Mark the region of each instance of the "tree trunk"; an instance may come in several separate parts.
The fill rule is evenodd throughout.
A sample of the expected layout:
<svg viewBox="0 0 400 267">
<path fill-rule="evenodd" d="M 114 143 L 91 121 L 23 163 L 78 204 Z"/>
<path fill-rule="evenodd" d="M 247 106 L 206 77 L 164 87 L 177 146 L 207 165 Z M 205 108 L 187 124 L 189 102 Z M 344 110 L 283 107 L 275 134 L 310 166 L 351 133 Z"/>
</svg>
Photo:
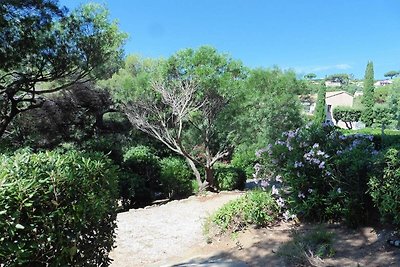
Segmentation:
<svg viewBox="0 0 400 267">
<path fill-rule="evenodd" d="M 0 122 L 0 139 L 2 138 L 4 134 L 7 129 L 8 125 L 10 124 L 12 120 L 16 115 L 16 113 L 14 112 L 10 112 L 12 113 L 8 116 L 4 116 L 6 117 Z"/>
<path fill-rule="evenodd" d="M 205 166 L 205 178 L 208 185 L 212 190 L 216 190 L 215 186 L 214 171 L 212 167 L 213 166 Z"/>
<path fill-rule="evenodd" d="M 208 185 L 207 181 L 202 182 L 200 173 L 197 168 L 194 162 L 189 158 L 185 156 L 185 158 L 187 162 L 191 168 L 194 174 L 199 187 L 199 191 L 201 192 L 206 190 Z"/>
</svg>

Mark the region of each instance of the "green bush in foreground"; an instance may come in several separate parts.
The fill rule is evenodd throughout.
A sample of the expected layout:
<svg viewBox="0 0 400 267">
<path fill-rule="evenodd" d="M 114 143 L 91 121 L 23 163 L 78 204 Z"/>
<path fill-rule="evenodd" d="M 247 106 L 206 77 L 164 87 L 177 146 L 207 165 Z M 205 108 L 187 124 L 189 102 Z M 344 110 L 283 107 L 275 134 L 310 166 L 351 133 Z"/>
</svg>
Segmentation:
<svg viewBox="0 0 400 267">
<path fill-rule="evenodd" d="M 176 198 L 189 196 L 193 191 L 192 184 L 192 180 L 194 180 L 193 174 L 186 164 L 184 160 L 177 158 L 171 157 L 162 159 L 160 162 L 161 170 L 160 180 L 162 184 L 162 189 L 165 194 L 170 198 Z"/>
<path fill-rule="evenodd" d="M 279 212 L 279 208 L 277 205 L 275 200 L 270 192 L 258 190 L 248 192 L 244 195 L 236 199 L 229 202 L 223 206 L 212 215 L 208 219 L 205 225 L 205 229 L 206 234 L 211 231 L 213 227 L 218 227 L 217 232 L 219 233 L 240 231 L 249 225 L 263 226 L 272 223 L 277 217 Z"/>
<path fill-rule="evenodd" d="M 375 173 L 368 183 L 369 187 L 369 192 L 373 199 L 374 203 L 378 208 L 381 214 L 383 219 L 391 222 L 400 227 L 400 150 L 397 148 L 391 148 L 386 151 L 383 156 L 375 164 L 375 170 L 384 170 L 382 171 L 375 171 Z"/>
<path fill-rule="evenodd" d="M 77 152 L 70 152 L 63 154 L 52 152 L 34 154 L 23 150 L 11 156 L 0 155 L 0 262 L 6 266 L 107 266 L 110 262 L 108 255 L 113 246 L 116 214 L 117 169 L 105 157 L 99 154 L 85 154 Z"/>
</svg>

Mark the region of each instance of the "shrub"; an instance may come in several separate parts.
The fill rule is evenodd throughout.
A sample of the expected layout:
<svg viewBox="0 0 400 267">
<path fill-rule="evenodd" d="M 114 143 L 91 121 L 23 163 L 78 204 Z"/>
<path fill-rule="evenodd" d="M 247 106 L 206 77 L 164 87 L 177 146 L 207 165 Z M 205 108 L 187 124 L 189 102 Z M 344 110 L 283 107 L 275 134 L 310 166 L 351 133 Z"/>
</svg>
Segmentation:
<svg viewBox="0 0 400 267">
<path fill-rule="evenodd" d="M 1 155 L 0 163 L 0 262 L 6 266 L 107 266 L 110 262 L 108 255 L 113 246 L 116 215 L 117 173 L 116 167 L 101 154 L 85 154 L 74 151 L 63 154 L 52 152 L 34 154 L 26 151 L 22 151 L 11 156 Z"/>
<path fill-rule="evenodd" d="M 243 170 L 231 166 L 226 164 L 220 164 L 222 163 L 214 165 L 215 171 L 215 176 L 216 186 L 218 190 L 228 190 L 226 191 L 238 189 L 239 190 L 243 190 L 245 186 L 246 180 L 246 175 Z"/>
<path fill-rule="evenodd" d="M 194 180 L 193 174 L 186 164 L 184 160 L 177 158 L 172 157 L 168 157 L 163 159 L 160 161 L 161 171 L 160 179 L 162 184 L 162 190 L 165 194 L 171 198 L 185 197 L 189 195 L 193 192 L 192 183 L 193 178 Z"/>
<path fill-rule="evenodd" d="M 206 230 L 209 230 L 213 227 L 217 227 L 217 232 L 219 233 L 240 231 L 241 230 L 249 225 L 264 226 L 273 222 L 277 217 L 279 209 L 275 201 L 270 192 L 260 190 L 248 191 L 245 195 L 229 202 L 223 206 L 212 215 L 209 218 L 205 226 Z"/>
<path fill-rule="evenodd" d="M 378 208 L 382 216 L 383 220 L 389 221 L 400 227 L 400 155 L 400 148 L 392 148 L 387 150 L 384 154 L 376 163 L 375 170 L 383 170 L 381 171 L 375 171 L 375 174 L 371 178 L 369 182 L 369 191 L 375 204 Z"/>
<path fill-rule="evenodd" d="M 234 152 L 231 162 L 231 165 L 236 168 L 243 170 L 245 172 L 246 178 L 251 178 L 254 171 L 253 167 L 256 161 L 255 150 L 255 149 L 250 148 L 246 149 L 240 148 Z"/>
<path fill-rule="evenodd" d="M 383 149 L 398 145 L 400 144 L 400 131 L 398 130 L 391 130 L 389 129 L 385 130 L 385 134 L 383 137 L 381 134 L 382 131 L 381 128 L 363 128 L 365 129 L 355 130 L 341 130 L 344 134 L 349 135 L 359 134 L 372 135 L 373 137 L 373 143 L 375 144 L 375 148 L 378 149 Z"/>
<path fill-rule="evenodd" d="M 119 177 L 118 183 L 119 193 L 119 199 L 121 200 L 123 208 L 127 211 L 129 208 L 142 207 L 146 205 L 152 201 L 152 196 L 149 188 L 145 187 L 145 180 L 140 176 L 132 172 L 127 170 L 123 170 L 123 171 Z"/>
<path fill-rule="evenodd" d="M 344 136 L 334 128 L 327 125 L 322 126 L 310 125 L 293 131 L 285 132 L 280 140 L 259 151 L 260 161 L 264 166 L 259 165 L 257 175 L 268 180 L 275 178 L 283 181 L 285 196 L 288 207 L 300 217 L 310 220 L 325 221 L 335 221 L 343 219 L 351 226 L 355 226 L 361 223 L 364 219 L 368 219 L 368 215 L 372 204 L 370 198 L 366 192 L 367 188 L 368 174 L 372 167 L 372 162 L 375 151 L 371 142 L 373 137 L 368 135 L 352 135 Z M 263 173 L 261 166 L 265 170 Z"/>
<path fill-rule="evenodd" d="M 160 173 L 160 167 L 159 158 L 155 155 L 150 147 L 142 145 L 131 147 L 125 151 L 123 157 L 124 167 L 129 170 L 143 178 L 145 182 L 145 186 L 151 190 L 154 191 L 160 190 L 160 183 L 159 179 Z"/>
</svg>

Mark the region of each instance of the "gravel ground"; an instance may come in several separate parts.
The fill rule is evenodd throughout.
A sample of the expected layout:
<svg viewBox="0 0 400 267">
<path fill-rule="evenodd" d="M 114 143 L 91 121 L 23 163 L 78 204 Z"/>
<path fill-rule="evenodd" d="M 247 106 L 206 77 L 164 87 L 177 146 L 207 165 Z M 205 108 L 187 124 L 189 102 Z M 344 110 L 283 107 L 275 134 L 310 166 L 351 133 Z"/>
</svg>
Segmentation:
<svg viewBox="0 0 400 267">
<path fill-rule="evenodd" d="M 169 258 L 182 255 L 187 251 L 197 245 L 204 244 L 204 238 L 202 234 L 202 226 L 204 218 L 230 200 L 235 199 L 243 193 L 237 192 L 224 192 L 217 194 L 212 194 L 205 196 L 193 196 L 187 199 L 177 201 L 173 201 L 160 206 L 154 206 L 141 209 L 130 210 L 129 212 L 120 213 L 117 218 L 118 224 L 116 243 L 116 247 L 111 253 L 111 258 L 114 260 L 111 267 L 155 266 Z"/>
</svg>

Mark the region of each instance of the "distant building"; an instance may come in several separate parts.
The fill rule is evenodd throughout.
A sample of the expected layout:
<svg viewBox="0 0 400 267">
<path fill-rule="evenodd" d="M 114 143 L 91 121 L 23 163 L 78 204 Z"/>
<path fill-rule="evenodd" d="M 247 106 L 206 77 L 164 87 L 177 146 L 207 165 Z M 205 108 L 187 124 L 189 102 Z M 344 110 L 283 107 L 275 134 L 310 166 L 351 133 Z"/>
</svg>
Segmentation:
<svg viewBox="0 0 400 267">
<path fill-rule="evenodd" d="M 341 121 L 337 122 L 333 119 L 333 109 L 338 106 L 345 106 L 352 107 L 353 105 L 354 96 L 344 91 L 335 91 L 331 92 L 326 92 L 326 99 L 325 97 L 326 105 L 326 122 L 331 123 L 342 128 L 347 128 L 344 122 Z M 303 106 L 305 114 L 313 115 L 316 107 L 317 98 L 317 94 L 312 94 L 308 95 L 304 95 L 298 96 Z"/>
<path fill-rule="evenodd" d="M 391 80 L 387 80 L 387 79 L 385 80 L 379 80 L 374 83 L 374 86 L 378 87 L 392 84 L 394 82 Z"/>
<path fill-rule="evenodd" d="M 328 122 L 332 122 L 333 124 L 338 126 L 342 128 L 347 128 L 344 122 L 341 121 L 337 122 L 333 119 L 333 109 L 338 106 L 345 106 L 352 107 L 354 98 L 353 95 L 349 94 L 348 92 L 342 91 L 337 91 L 333 92 L 327 92 L 326 95 L 326 106 L 327 110 L 326 115 L 326 121 Z"/>
<path fill-rule="evenodd" d="M 361 91 L 356 91 L 354 94 L 354 98 L 363 96 L 363 92 Z"/>
<path fill-rule="evenodd" d="M 331 81 L 327 80 L 326 82 L 325 80 L 325 86 L 328 87 L 341 87 L 342 85 L 342 83 L 341 82 Z"/>
</svg>

